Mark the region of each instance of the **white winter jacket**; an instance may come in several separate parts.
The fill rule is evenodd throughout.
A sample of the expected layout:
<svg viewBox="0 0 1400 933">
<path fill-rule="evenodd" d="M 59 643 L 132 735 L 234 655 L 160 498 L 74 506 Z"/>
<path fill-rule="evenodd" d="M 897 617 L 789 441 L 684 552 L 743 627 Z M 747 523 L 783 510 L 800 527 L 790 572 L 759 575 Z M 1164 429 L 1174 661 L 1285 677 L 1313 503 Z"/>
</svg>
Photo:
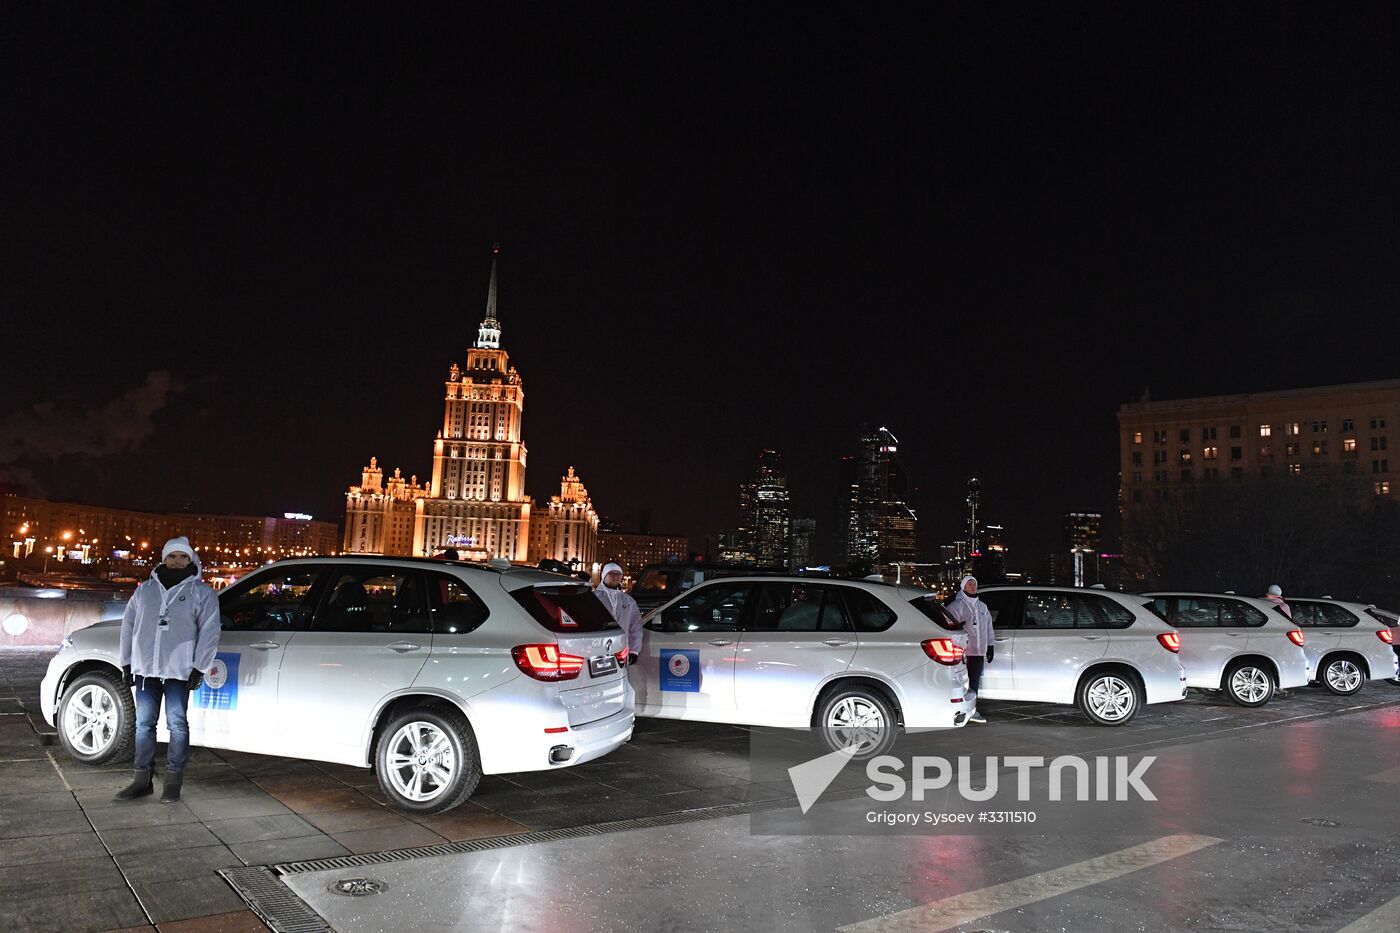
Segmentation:
<svg viewBox="0 0 1400 933">
<path fill-rule="evenodd" d="M 215 591 L 201 579 L 198 556 L 191 553 L 191 563 L 197 572 L 167 590 L 160 582 L 154 568 L 149 579 L 140 584 L 127 604 L 123 615 L 120 645 L 121 665 L 130 665 L 133 675 L 186 681 L 194 669 L 207 673 L 214 663 L 221 629 L 219 603 Z M 160 624 L 163 613 L 166 619 L 166 625 Z"/>
</svg>

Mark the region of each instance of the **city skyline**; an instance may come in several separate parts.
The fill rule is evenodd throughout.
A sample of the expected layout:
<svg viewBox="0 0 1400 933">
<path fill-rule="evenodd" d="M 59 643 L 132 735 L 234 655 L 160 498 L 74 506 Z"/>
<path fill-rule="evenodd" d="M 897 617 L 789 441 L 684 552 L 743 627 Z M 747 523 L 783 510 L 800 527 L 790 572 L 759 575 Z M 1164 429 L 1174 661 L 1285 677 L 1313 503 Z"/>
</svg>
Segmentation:
<svg viewBox="0 0 1400 933">
<path fill-rule="evenodd" d="M 532 393 L 564 403 L 531 409 L 532 497 L 544 502 L 572 462 L 613 517 L 632 525 L 641 509 L 697 542 L 728 524 L 733 479 L 764 446 L 783 451 L 793 503 L 812 503 L 824 549 L 844 440 L 872 419 L 900 427 L 901 453 L 919 479 L 921 546 L 957 537 L 966 476 L 986 482 L 987 510 L 1015 533 L 1015 555 L 1051 552 L 1065 511 L 1099 511 L 1112 524 L 1118 481 L 1114 417 L 1123 402 L 1348 383 L 1397 376 L 1386 342 L 1364 338 L 1397 307 L 1393 93 L 1387 81 L 1396 11 L 1376 8 L 1343 18 L 1298 11 L 1259 26 L 1225 10 L 1101 10 L 1077 19 L 1049 9 L 973 10 L 951 23 L 880 9 L 853 25 L 814 19 L 810 39 L 772 60 L 763 14 L 750 33 L 702 22 L 684 40 L 650 15 L 598 20 L 579 10 L 504 12 L 485 31 L 464 20 L 433 31 L 411 57 L 382 45 L 382 31 L 350 15 L 329 26 L 294 8 L 280 24 L 228 23 L 217 49 L 198 39 L 213 25 L 190 12 L 151 19 L 100 9 L 75 30 L 42 8 L 12 10 L 0 42 L 16 80 L 5 166 L 0 302 L 7 322 L 6 391 L 0 398 L 0 477 L 37 493 L 140 509 L 339 515 L 337 486 L 364 464 L 342 441 L 357 424 L 377 424 L 380 462 L 417 464 L 437 413 L 418 407 L 474 332 L 487 246 L 503 242 L 517 357 L 530 360 Z M 1341 339 L 1346 352 L 1302 355 Z"/>
</svg>

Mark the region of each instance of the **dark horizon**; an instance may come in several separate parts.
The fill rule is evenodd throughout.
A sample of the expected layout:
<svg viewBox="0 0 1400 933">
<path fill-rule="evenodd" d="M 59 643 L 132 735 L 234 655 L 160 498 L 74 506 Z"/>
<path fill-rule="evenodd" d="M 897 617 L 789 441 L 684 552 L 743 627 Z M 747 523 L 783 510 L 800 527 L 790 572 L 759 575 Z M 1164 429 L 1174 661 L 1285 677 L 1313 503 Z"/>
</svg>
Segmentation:
<svg viewBox="0 0 1400 933">
<path fill-rule="evenodd" d="M 957 534 L 967 476 L 981 478 L 986 517 L 1008 526 L 1012 566 L 1032 570 L 1057 542 L 1065 511 L 1115 512 L 1118 406 L 1144 394 L 1163 399 L 1363 381 L 1400 376 L 1385 328 L 1397 307 L 1397 111 L 1394 9 L 1025 7 L 804 18 L 759 11 L 742 22 L 678 10 L 615 11 L 566 4 L 543 13 L 379 20 L 293 8 L 265 21 L 223 8 L 136 18 L 120 10 L 13 9 L 0 26 L 8 98 L 0 284 L 7 389 L 0 404 L 0 473 L 56 496 L 123 507 L 342 518 L 344 492 L 370 457 L 425 477 L 448 365 L 463 360 L 485 305 L 491 245 L 499 241 L 502 342 L 524 379 L 529 494 L 545 500 L 575 465 L 601 514 L 633 527 L 648 508 L 653 528 L 702 538 L 736 522 L 738 487 L 765 446 L 784 455 L 795 514 L 816 518 L 820 545 L 829 546 L 837 461 L 865 421 L 897 434 L 916 484 L 925 547 Z"/>
</svg>

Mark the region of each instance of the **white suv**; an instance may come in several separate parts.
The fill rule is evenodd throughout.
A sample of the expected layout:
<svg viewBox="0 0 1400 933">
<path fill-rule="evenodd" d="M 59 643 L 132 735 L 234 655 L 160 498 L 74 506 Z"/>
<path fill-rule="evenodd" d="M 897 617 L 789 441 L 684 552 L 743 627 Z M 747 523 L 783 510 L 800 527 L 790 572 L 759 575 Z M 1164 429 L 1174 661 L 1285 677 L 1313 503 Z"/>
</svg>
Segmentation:
<svg viewBox="0 0 1400 933">
<path fill-rule="evenodd" d="M 626 664 L 626 636 L 585 584 L 534 570 L 503 570 L 432 559 L 345 557 L 287 560 L 259 569 L 220 594 L 222 631 L 214 669 L 190 699 L 188 717 L 192 745 L 374 767 L 385 794 L 401 809 L 428 814 L 456 807 L 474 791 L 482 774 L 563 768 L 602 756 L 629 740 L 633 727 L 631 692 L 621 668 Z M 51 661 L 41 688 L 41 707 L 71 756 L 95 765 L 129 755 L 134 731 L 134 703 L 119 669 L 120 622 L 106 622 L 75 632 Z"/>
<path fill-rule="evenodd" d="M 1371 614 L 1367 605 L 1324 599 L 1288 599 L 1293 621 L 1305 630 L 1307 637 L 1306 649 L 1315 669 L 1315 679 L 1330 691 L 1340 695 L 1351 695 L 1360 691 L 1366 680 L 1388 680 L 1397 677 L 1397 657 L 1392 648 L 1396 632 Z"/>
<path fill-rule="evenodd" d="M 1180 655 L 1189 687 L 1223 692 L 1240 706 L 1261 707 L 1273 697 L 1275 690 L 1306 686 L 1312 676 L 1304 646 L 1306 639 L 1301 629 L 1280 614 L 1272 612 L 1274 604 L 1261 598 L 1182 592 L 1161 592 L 1143 594 L 1149 608 L 1180 632 Z"/>
<path fill-rule="evenodd" d="M 1178 652 L 1179 639 L 1177 631 L 1148 610 L 1140 597 L 1099 589 L 987 586 L 977 594 L 993 615 L 994 660 L 984 667 L 978 699 L 1032 701 L 1076 705 L 1092 721 L 1101 725 L 1122 725 L 1133 719 L 1141 705 L 1183 700 L 1186 692 L 1186 678 Z"/>
</svg>

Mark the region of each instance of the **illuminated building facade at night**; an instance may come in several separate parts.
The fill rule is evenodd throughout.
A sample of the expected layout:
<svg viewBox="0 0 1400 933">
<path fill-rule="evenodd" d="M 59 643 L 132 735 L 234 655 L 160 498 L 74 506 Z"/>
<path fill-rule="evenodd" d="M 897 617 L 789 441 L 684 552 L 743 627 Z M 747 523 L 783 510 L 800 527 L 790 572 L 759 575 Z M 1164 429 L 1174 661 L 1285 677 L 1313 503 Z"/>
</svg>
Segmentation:
<svg viewBox="0 0 1400 933">
<path fill-rule="evenodd" d="M 596 554 L 598 518 L 582 482 L 571 467 L 561 483 L 561 494 L 539 509 L 525 492 L 526 448 L 522 439 L 523 383 L 502 345 L 498 318 L 496 266 L 493 258 L 486 312 L 464 368 L 453 362 L 446 381 L 443 423 L 434 441 L 432 479 L 420 486 L 415 475 L 405 482 L 398 469 L 386 484 L 375 458 L 362 473 L 361 484 L 347 490 L 344 548 L 347 552 L 392 555 L 432 555 L 452 547 L 465 560 L 504 558 L 520 564 L 547 558 L 591 564 Z"/>
</svg>

